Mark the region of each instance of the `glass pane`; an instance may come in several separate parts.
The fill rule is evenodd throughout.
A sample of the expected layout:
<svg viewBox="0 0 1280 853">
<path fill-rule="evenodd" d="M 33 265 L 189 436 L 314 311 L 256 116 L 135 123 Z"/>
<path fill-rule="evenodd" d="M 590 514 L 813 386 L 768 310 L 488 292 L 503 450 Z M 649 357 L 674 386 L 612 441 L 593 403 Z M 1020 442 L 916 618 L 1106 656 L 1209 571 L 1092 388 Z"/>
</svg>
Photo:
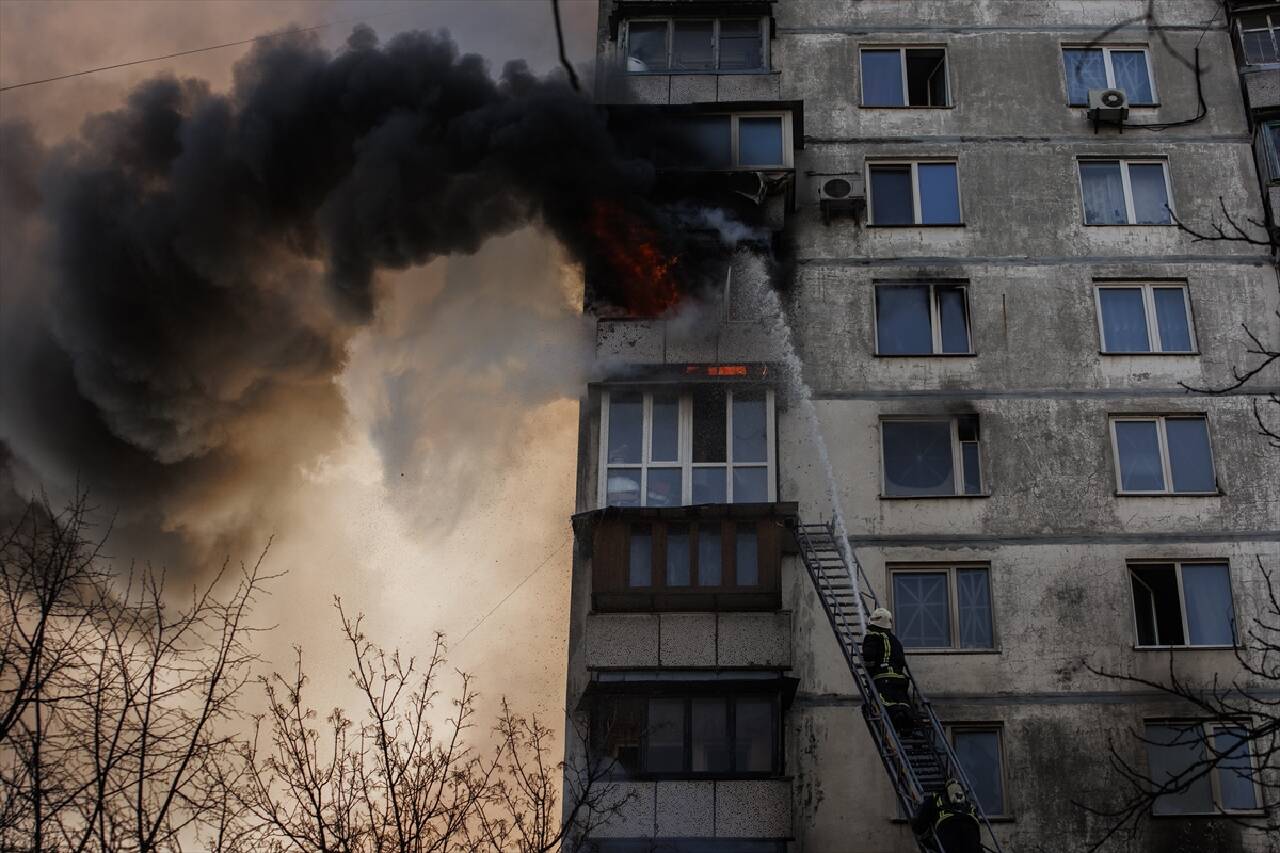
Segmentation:
<svg viewBox="0 0 1280 853">
<path fill-rule="evenodd" d="M 772 768 L 773 737 L 772 704 L 770 699 L 741 698 L 736 701 L 735 713 L 735 756 L 734 769 L 739 772 L 769 772 Z"/>
<path fill-rule="evenodd" d="M 1204 759 L 1203 731 L 1200 726 L 1147 725 L 1145 733 L 1148 741 L 1147 750 L 1150 778 L 1155 785 L 1162 785 L 1185 772 Z M 1159 815 L 1213 812 L 1213 805 L 1210 776 L 1203 775 L 1188 785 L 1186 791 L 1162 795 L 1155 800 L 1152 813 Z"/>
<path fill-rule="evenodd" d="M 880 225 L 892 225 L 911 224 L 915 222 L 912 190 L 911 167 L 907 165 L 884 165 L 869 167 L 871 187 L 872 223 Z"/>
<path fill-rule="evenodd" d="M 1116 421 L 1115 431 L 1120 470 L 1121 490 L 1126 491 L 1164 491 L 1164 481 L 1157 434 L 1156 421 Z"/>
<path fill-rule="evenodd" d="M 1189 641 L 1190 645 L 1231 645 L 1235 643 L 1234 620 L 1228 564 L 1223 563 L 1202 563 L 1198 564 L 1182 564 L 1182 577 Z"/>
<path fill-rule="evenodd" d="M 895 355 L 914 354 L 931 354 L 933 349 L 929 303 L 929 289 L 927 285 L 895 286 L 876 286 L 877 327 L 878 347 L 881 354 Z"/>
<path fill-rule="evenodd" d="M 946 80 L 945 51 L 941 49 L 907 49 L 906 54 L 909 105 L 913 106 L 926 107 L 946 106 Z"/>
<path fill-rule="evenodd" d="M 1269 31 L 1263 30 L 1242 33 L 1242 41 L 1247 60 L 1250 64 L 1260 64 L 1276 61 L 1272 38 Z"/>
<path fill-rule="evenodd" d="M 722 582 L 722 541 L 720 527 L 716 525 L 701 525 L 698 530 L 698 586 L 720 586 Z"/>
<path fill-rule="evenodd" d="M 918 167 L 920 201 L 921 205 L 921 222 L 925 224 L 953 224 L 961 222 L 956 166 L 952 163 L 920 163 Z"/>
<path fill-rule="evenodd" d="M 861 56 L 863 107 L 905 106 L 900 51 L 894 50 L 862 50 Z"/>
<path fill-rule="evenodd" d="M 1192 346 L 1184 289 L 1180 287 L 1165 288 L 1159 287 L 1153 289 L 1154 304 L 1162 352 L 1191 352 Z"/>
<path fill-rule="evenodd" d="M 655 394 L 652 401 L 652 414 L 650 459 L 656 462 L 674 462 L 678 460 L 679 407 L 678 397 L 672 395 L 659 395 Z"/>
<path fill-rule="evenodd" d="M 736 584 L 740 586 L 755 586 L 759 584 L 757 532 L 753 529 L 739 525 L 736 530 L 735 540 Z"/>
<path fill-rule="evenodd" d="M 981 486 L 980 451 L 979 446 L 976 442 L 962 442 L 961 449 L 963 471 L 964 491 L 965 495 L 978 495 L 982 493 Z"/>
<path fill-rule="evenodd" d="M 691 563 L 690 538 L 688 527 L 684 525 L 670 525 L 667 530 L 666 565 L 666 583 L 667 587 L 689 586 L 691 582 Z"/>
<path fill-rule="evenodd" d="M 1172 222 L 1166 187 L 1164 165 L 1156 163 L 1141 163 L 1128 165 L 1136 224 L 1168 224 Z"/>
<path fill-rule="evenodd" d="M 633 21 L 628 23 L 628 32 L 627 71 L 640 72 L 667 68 L 667 21 Z"/>
<path fill-rule="evenodd" d="M 733 395 L 733 458 L 735 463 L 752 462 L 767 462 L 767 415 L 765 394 L 761 392 L 739 392 Z"/>
<path fill-rule="evenodd" d="M 1102 49 L 1064 49 L 1063 56 L 1070 104 L 1087 105 L 1089 90 L 1107 88 L 1106 74 Z"/>
<path fill-rule="evenodd" d="M 1206 420 L 1202 418 L 1170 418 L 1165 421 L 1173 492 L 1212 492 L 1216 490 L 1216 486 Z"/>
<path fill-rule="evenodd" d="M 994 647 L 991 604 L 987 569 L 982 568 L 956 570 L 960 648 L 990 648 Z"/>
<path fill-rule="evenodd" d="M 733 502 L 738 503 L 763 503 L 769 501 L 768 488 L 768 469 L 764 467 L 741 467 L 735 466 L 733 472 Z"/>
<path fill-rule="evenodd" d="M 952 646 L 947 573 L 900 572 L 893 575 L 893 597 L 896 633 L 905 648 L 946 648 Z"/>
<path fill-rule="evenodd" d="M 672 57 L 672 69 L 713 69 L 714 58 L 713 47 L 713 32 L 714 22 L 709 20 L 702 21 L 676 20 L 674 24 L 674 37 Z"/>
<path fill-rule="evenodd" d="M 645 768 L 647 772 L 680 772 L 684 770 L 684 699 L 650 699 L 646 740 L 647 744 Z"/>
<path fill-rule="evenodd" d="M 639 468 L 610 468 L 607 473 L 606 480 L 606 504 L 612 506 L 639 506 L 641 494 L 641 472 Z"/>
<path fill-rule="evenodd" d="M 609 464 L 637 464 L 641 463 L 643 420 L 643 407 L 642 396 L 637 393 L 612 393 L 609 402 L 609 427 L 607 460 Z"/>
<path fill-rule="evenodd" d="M 953 746 L 958 760 L 973 787 L 977 801 L 987 816 L 1005 814 L 1003 785 L 999 747 L 999 734 L 995 731 L 964 731 L 954 731 Z"/>
<path fill-rule="evenodd" d="M 941 326 L 942 353 L 968 353 L 970 349 L 964 288 L 955 286 L 935 286 L 938 303 L 938 310 Z"/>
<path fill-rule="evenodd" d="M 1247 729 L 1240 726 L 1221 726 L 1215 731 L 1214 749 L 1220 756 L 1217 769 L 1222 808 L 1230 810 L 1251 810 L 1258 808 L 1257 792 L 1255 781 L 1257 774 L 1250 759 Z"/>
<path fill-rule="evenodd" d="M 697 463 L 726 462 L 726 394 L 722 389 L 702 387 L 693 392 L 693 453 L 692 462 Z"/>
<path fill-rule="evenodd" d="M 886 493 L 892 495 L 947 495 L 956 493 L 952 462 L 951 425 L 949 421 L 884 421 L 883 426 L 883 461 Z"/>
<path fill-rule="evenodd" d="M 721 70 L 754 70 L 763 68 L 763 54 L 759 20 L 721 20 L 720 25 L 719 56 L 719 66 Z"/>
<path fill-rule="evenodd" d="M 1151 351 L 1142 292 L 1141 288 L 1127 288 L 1107 287 L 1098 289 L 1102 318 L 1103 351 L 1111 353 Z"/>
<path fill-rule="evenodd" d="M 721 466 L 713 467 L 695 468 L 692 472 L 692 496 L 691 503 L 696 504 L 727 503 L 726 486 L 726 469 Z"/>
<path fill-rule="evenodd" d="M 1127 51 L 1112 50 L 1111 58 L 1115 87 L 1124 91 L 1131 104 L 1149 104 L 1155 102 L 1147 65 L 1146 51 Z"/>
<path fill-rule="evenodd" d="M 650 468 L 648 472 L 647 485 L 646 506 L 678 506 L 682 504 L 682 471 L 678 468 Z"/>
<path fill-rule="evenodd" d="M 731 118 L 726 115 L 688 117 L 682 120 L 688 143 L 692 149 L 691 155 L 696 165 L 706 168 L 728 168 L 732 166 Z"/>
<path fill-rule="evenodd" d="M 1086 224 L 1096 225 L 1123 224 L 1128 222 L 1119 162 L 1081 162 L 1079 165 L 1081 177 Z"/>
<path fill-rule="evenodd" d="M 744 117 L 739 119 L 739 149 L 738 166 L 781 166 L 786 162 L 783 146 L 783 130 L 781 117 Z"/>
<path fill-rule="evenodd" d="M 1183 613 L 1176 572 L 1173 564 L 1147 564 L 1131 566 L 1131 572 L 1135 594 L 1135 607 L 1139 608 L 1139 644 L 1144 645 L 1178 646 L 1186 644 L 1183 629 Z"/>
<path fill-rule="evenodd" d="M 726 699 L 693 699 L 691 713 L 691 771 L 696 772 L 726 772 L 730 770 L 729 736 Z"/>
<path fill-rule="evenodd" d="M 652 587 L 652 535 L 649 527 L 633 527 L 630 532 L 628 586 L 633 587 Z"/>
</svg>

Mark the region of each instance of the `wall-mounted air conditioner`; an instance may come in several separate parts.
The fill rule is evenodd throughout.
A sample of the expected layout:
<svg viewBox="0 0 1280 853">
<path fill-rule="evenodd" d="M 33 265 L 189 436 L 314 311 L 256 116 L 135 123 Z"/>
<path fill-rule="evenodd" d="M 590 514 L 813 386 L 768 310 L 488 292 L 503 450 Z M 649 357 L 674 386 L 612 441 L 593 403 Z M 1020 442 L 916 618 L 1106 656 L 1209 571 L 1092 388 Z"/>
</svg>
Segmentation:
<svg viewBox="0 0 1280 853">
<path fill-rule="evenodd" d="M 848 175 L 826 176 L 820 178 L 818 189 L 819 202 L 824 223 L 829 223 L 833 213 L 848 212 L 857 222 L 865 211 L 866 199 L 863 177 L 857 173 Z"/>
<path fill-rule="evenodd" d="M 1129 108 L 1126 93 L 1120 89 L 1112 89 L 1089 90 L 1089 108 L 1087 114 L 1094 125 L 1095 133 L 1101 123 L 1115 124 L 1123 128 L 1122 122 L 1129 117 Z"/>
</svg>

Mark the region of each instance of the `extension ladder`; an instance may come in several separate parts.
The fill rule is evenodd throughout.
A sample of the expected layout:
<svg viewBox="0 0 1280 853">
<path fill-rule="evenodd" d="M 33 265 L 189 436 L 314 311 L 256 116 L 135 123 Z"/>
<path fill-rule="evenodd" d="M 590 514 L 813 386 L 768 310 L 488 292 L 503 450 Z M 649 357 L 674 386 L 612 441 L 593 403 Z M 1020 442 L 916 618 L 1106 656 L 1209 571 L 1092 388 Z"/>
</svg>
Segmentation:
<svg viewBox="0 0 1280 853">
<path fill-rule="evenodd" d="M 958 780 L 977 809 L 984 836 L 984 845 L 996 853 L 1003 852 L 929 700 L 922 694 L 908 669 L 909 696 L 917 711 L 919 725 L 909 738 L 898 735 L 863 663 L 861 650 L 866 628 L 866 612 L 879 602 L 860 564 L 849 549 L 841 549 L 833 522 L 806 525 L 797 520 L 794 531 L 801 558 L 819 595 L 849 669 L 861 695 L 863 717 L 905 816 L 913 816 L 926 797 L 942 790 L 949 778 Z M 932 836 L 916 839 L 921 853 L 946 853 Z M 853 568 L 846 559 L 846 552 L 853 561 Z"/>
</svg>

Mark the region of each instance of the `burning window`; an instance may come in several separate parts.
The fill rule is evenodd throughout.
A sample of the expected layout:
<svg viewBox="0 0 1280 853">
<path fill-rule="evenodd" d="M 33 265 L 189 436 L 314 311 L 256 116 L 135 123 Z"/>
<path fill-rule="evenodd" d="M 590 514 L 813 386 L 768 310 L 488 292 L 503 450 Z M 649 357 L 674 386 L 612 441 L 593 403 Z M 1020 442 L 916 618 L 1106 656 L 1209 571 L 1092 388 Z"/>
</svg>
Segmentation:
<svg viewBox="0 0 1280 853">
<path fill-rule="evenodd" d="M 692 504 L 769 502 L 775 500 L 773 439 L 774 431 L 773 391 L 769 389 L 706 384 L 685 392 L 613 390 L 605 393 L 600 504 L 615 506 L 676 506 Z"/>
<path fill-rule="evenodd" d="M 627 22 L 624 39 L 627 70 L 632 73 L 729 72 L 757 72 L 767 70 L 765 30 L 764 18 L 698 19 L 666 18 L 632 20 Z"/>
</svg>

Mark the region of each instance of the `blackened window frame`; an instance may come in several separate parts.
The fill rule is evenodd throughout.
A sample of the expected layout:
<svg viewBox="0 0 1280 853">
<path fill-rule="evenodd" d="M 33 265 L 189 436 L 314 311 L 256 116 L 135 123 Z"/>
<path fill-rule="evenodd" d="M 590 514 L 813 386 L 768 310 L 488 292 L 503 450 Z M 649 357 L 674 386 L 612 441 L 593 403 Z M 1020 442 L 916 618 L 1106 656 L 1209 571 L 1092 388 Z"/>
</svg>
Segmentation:
<svg viewBox="0 0 1280 853">
<path fill-rule="evenodd" d="M 956 414 L 882 415 L 877 424 L 880 441 L 880 500 L 924 500 L 991 497 L 990 484 L 986 470 L 988 454 L 983 446 L 987 440 L 983 434 L 982 418 L 978 412 Z M 949 424 L 951 444 L 953 490 L 949 493 L 921 494 L 890 493 L 887 460 L 885 454 L 885 425 L 892 423 L 921 423 L 945 422 Z M 966 475 L 964 444 L 972 444 L 976 447 L 978 470 L 978 491 L 968 493 L 965 487 Z M 964 440 L 960 437 L 960 418 L 973 418 L 975 422 L 977 439 L 972 441 Z"/>
</svg>

